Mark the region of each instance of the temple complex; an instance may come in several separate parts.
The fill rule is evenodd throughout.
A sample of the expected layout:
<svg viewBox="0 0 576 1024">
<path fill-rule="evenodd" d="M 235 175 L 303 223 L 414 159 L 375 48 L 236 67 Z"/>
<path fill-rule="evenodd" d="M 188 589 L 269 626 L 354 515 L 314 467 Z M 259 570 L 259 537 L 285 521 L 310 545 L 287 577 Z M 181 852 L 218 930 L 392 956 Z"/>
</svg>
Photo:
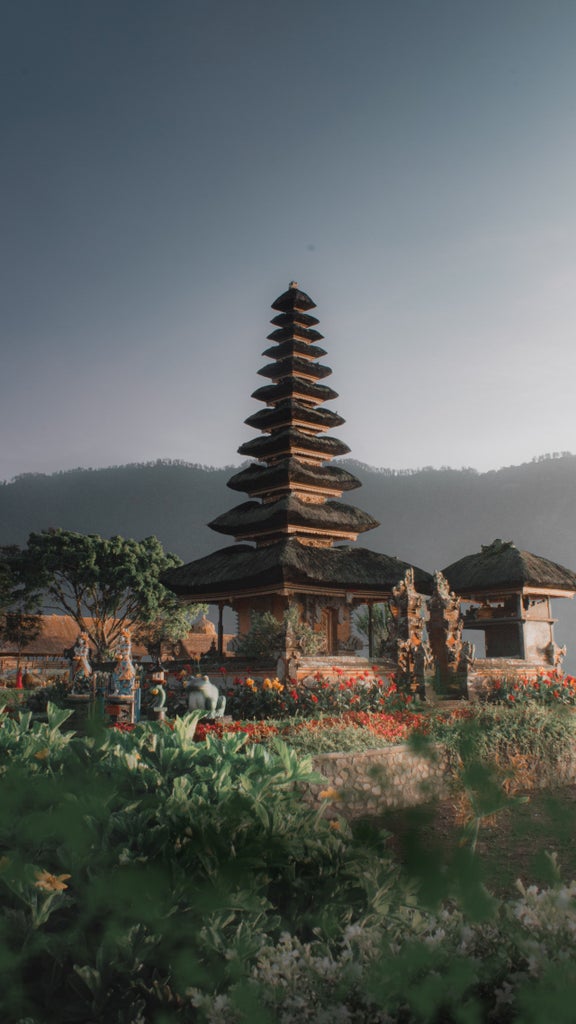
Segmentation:
<svg viewBox="0 0 576 1024">
<path fill-rule="evenodd" d="M 318 343 L 324 339 L 317 329 L 318 321 L 310 312 L 316 304 L 294 282 L 272 305 L 274 329 L 267 339 L 272 343 L 262 354 L 270 360 L 258 373 L 269 381 L 251 395 L 265 406 L 244 421 L 261 433 L 238 448 L 239 453 L 255 460 L 232 476 L 227 486 L 250 497 L 208 524 L 216 531 L 233 537 L 236 543 L 167 573 L 163 580 L 181 599 L 216 604 L 219 610 L 218 651 L 223 654 L 222 611 L 227 605 L 237 613 L 239 634 L 249 632 L 252 612 L 271 612 L 280 621 L 288 609 L 296 607 L 301 621 L 323 636 L 323 652 L 328 655 L 354 651 L 351 618 L 354 608 L 388 600 L 409 569 L 413 569 L 411 584 L 415 591 L 430 592 L 432 576 L 398 559 L 353 545 L 359 535 L 379 525 L 371 515 L 337 499 L 361 485 L 355 476 L 330 461 L 349 452 L 347 445 L 326 433 L 344 422 L 340 415 L 323 406 L 339 396 L 323 382 L 332 371 L 319 360 L 327 353 Z"/>
</svg>

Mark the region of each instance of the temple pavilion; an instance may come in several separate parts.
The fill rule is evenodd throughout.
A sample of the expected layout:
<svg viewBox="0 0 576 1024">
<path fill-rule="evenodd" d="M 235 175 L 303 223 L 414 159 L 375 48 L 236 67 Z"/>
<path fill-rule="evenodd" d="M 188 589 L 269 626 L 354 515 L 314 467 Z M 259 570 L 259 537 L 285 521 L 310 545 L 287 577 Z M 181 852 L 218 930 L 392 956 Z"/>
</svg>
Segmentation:
<svg viewBox="0 0 576 1024">
<path fill-rule="evenodd" d="M 164 581 L 181 599 L 216 604 L 219 610 L 218 651 L 223 654 L 223 609 L 227 606 L 236 611 L 239 634 L 249 631 L 252 612 L 270 611 L 280 621 L 288 607 L 298 607 L 300 620 L 325 635 L 325 653 L 331 655 L 352 650 L 352 612 L 355 607 L 388 600 L 394 588 L 412 567 L 416 589 L 429 593 L 432 580 L 429 574 L 396 558 L 354 545 L 358 536 L 380 524 L 369 514 L 337 499 L 361 484 L 347 469 L 329 463 L 350 451 L 346 444 L 326 433 L 344 422 L 341 416 L 324 405 L 339 396 L 324 382 L 332 371 L 320 361 L 327 354 L 319 344 L 323 339 L 317 328 L 319 322 L 311 313 L 316 303 L 294 283 L 272 304 L 274 315 L 268 340 L 272 343 L 262 354 L 270 360 L 257 372 L 267 381 L 251 395 L 264 405 L 244 422 L 260 434 L 240 446 L 237 452 L 254 460 L 231 477 L 227 486 L 250 497 L 210 522 L 211 529 L 234 538 L 235 543 L 165 574 Z"/>
<path fill-rule="evenodd" d="M 463 623 L 466 630 L 481 630 L 485 637 L 485 659 L 502 659 L 521 660 L 531 665 L 557 665 L 565 651 L 554 643 L 553 627 L 556 620 L 551 615 L 551 598 L 572 598 L 576 592 L 576 574 L 557 563 L 518 548 L 511 542 L 498 539 L 483 547 L 480 552 L 466 556 L 442 570 L 451 588 L 461 599 L 469 604 Z"/>
</svg>

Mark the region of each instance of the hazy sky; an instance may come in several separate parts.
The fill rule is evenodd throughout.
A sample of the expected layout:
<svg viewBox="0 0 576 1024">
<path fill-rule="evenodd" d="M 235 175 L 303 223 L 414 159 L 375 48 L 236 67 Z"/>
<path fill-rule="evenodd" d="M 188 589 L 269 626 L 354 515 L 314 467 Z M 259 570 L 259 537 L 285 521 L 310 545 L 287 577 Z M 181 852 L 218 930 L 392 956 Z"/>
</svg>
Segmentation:
<svg viewBox="0 0 576 1024">
<path fill-rule="evenodd" d="M 3 356 L 0 365 L 0 480 L 22 473 L 170 458 L 215 465 L 238 464 L 237 446 L 255 435 L 242 421 L 260 406 L 249 395 L 259 385 L 271 303 L 293 278 L 315 299 L 338 399 L 333 405 L 347 420 L 335 433 L 350 446 L 352 457 L 376 466 L 470 465 L 485 470 L 557 450 L 576 450 L 576 5 L 573 0 L 35 0 L 0 0 L 0 325 Z"/>
</svg>

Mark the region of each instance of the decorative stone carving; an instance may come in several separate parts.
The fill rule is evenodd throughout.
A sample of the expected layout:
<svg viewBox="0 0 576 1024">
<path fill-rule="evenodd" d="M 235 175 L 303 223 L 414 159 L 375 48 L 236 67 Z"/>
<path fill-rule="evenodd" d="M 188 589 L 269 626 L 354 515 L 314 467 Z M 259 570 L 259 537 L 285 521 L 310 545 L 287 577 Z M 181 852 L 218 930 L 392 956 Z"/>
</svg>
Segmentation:
<svg viewBox="0 0 576 1024">
<path fill-rule="evenodd" d="M 70 671 L 69 680 L 71 684 L 71 693 L 77 695 L 85 695 L 91 693 L 92 685 L 92 676 L 93 672 L 89 660 L 89 654 L 88 635 L 84 632 L 79 634 L 72 652 L 72 663 Z"/>
<path fill-rule="evenodd" d="M 474 646 L 470 643 L 462 640 L 463 622 L 460 606 L 460 598 L 450 590 L 448 582 L 441 572 L 435 572 L 434 577 L 434 586 L 432 595 L 428 602 L 429 615 L 428 628 L 429 641 L 436 669 L 436 674 L 439 679 L 449 682 L 466 676 L 468 666 L 472 664 L 474 659 Z"/>
<path fill-rule="evenodd" d="M 112 694 L 116 696 L 128 697 L 132 697 L 135 685 L 136 671 L 132 661 L 131 642 L 131 635 L 129 630 L 123 629 L 114 653 L 116 664 L 112 674 Z"/>
<path fill-rule="evenodd" d="M 422 598 L 414 587 L 414 570 L 409 568 L 403 580 L 394 588 L 388 605 L 391 617 L 388 635 L 382 646 L 382 653 L 393 660 L 397 666 L 396 674 L 399 685 L 409 685 L 414 679 L 422 680 L 427 666 L 430 660 L 430 653 L 426 642 L 423 637 L 424 623 L 422 616 Z"/>
<path fill-rule="evenodd" d="M 555 667 L 560 667 L 567 652 L 567 645 L 559 646 L 553 640 L 545 647 L 545 653 L 549 663 Z"/>
</svg>

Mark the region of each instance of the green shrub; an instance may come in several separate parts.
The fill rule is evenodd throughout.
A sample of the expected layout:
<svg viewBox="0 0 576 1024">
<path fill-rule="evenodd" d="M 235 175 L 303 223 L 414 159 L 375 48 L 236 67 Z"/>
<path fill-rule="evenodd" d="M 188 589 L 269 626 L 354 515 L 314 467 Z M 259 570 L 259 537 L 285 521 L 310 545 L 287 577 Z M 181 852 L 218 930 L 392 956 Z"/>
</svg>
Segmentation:
<svg viewBox="0 0 576 1024">
<path fill-rule="evenodd" d="M 512 708 L 488 705 L 473 705 L 459 715 L 442 715 L 430 716 L 430 737 L 446 746 L 448 750 L 459 756 L 469 759 L 498 760 L 503 763 L 512 756 L 518 755 L 553 766 L 570 750 L 576 738 L 576 719 L 571 712 L 560 707 L 550 708 L 531 703 Z"/>
<path fill-rule="evenodd" d="M 387 855 L 386 836 L 363 822 L 350 830 L 342 821 L 329 822 L 302 801 L 299 786 L 320 779 L 310 771 L 310 762 L 277 740 L 271 750 L 236 735 L 194 743 L 198 714 L 176 720 L 172 728 L 158 724 L 141 725 L 128 734 L 112 729 L 81 738 L 63 730 L 69 713 L 49 704 L 46 723 L 34 723 L 30 714 L 2 720 L 0 731 L 0 1017 L 2 1024 L 285 1024 L 432 1024 L 572 1022 L 576 987 L 576 885 L 522 890 L 518 899 L 498 904 L 485 893 L 471 848 L 457 847 L 449 873 L 421 845 L 416 858 L 429 877 L 419 899 L 414 884 L 402 882 Z M 486 726 L 499 750 L 513 739 L 515 724 L 478 715 L 473 724 L 475 749 L 481 749 L 480 732 Z M 525 749 L 549 749 L 565 735 L 541 724 L 539 741 L 530 747 L 527 721 L 519 734 Z M 454 749 L 466 752 L 465 728 L 460 738 Z M 451 898 L 459 891 L 466 915 Z"/>
<path fill-rule="evenodd" d="M 237 677 L 226 693 L 226 711 L 236 720 L 265 720 L 284 717 L 316 717 L 321 714 L 338 715 L 349 711 L 362 712 L 385 712 L 402 711 L 421 707 L 417 698 L 412 694 L 399 693 L 394 678 L 383 679 L 365 671 L 356 676 L 345 676 L 341 673 L 331 680 L 318 672 L 297 686 L 293 682 L 281 683 L 276 679 L 253 680 Z"/>
<path fill-rule="evenodd" d="M 354 844 L 302 801 L 299 786 L 322 778 L 311 772 L 310 763 L 279 742 L 274 750 L 258 745 L 245 747 L 242 735 L 193 743 L 198 713 L 175 721 L 173 729 L 156 724 L 139 726 L 130 734 L 106 729 L 84 739 L 62 730 L 70 712 L 48 706 L 48 723 L 33 723 L 29 712 L 18 721 L 5 720 L 0 731 L 0 884 L 4 892 L 0 917 L 0 1005 L 3 1024 L 26 1018 L 45 1024 L 52 1021 L 120 1023 L 161 1020 L 160 1011 L 178 1012 L 178 1021 L 196 1021 L 196 1012 L 184 996 L 188 986 L 198 985 L 210 992 L 232 984 L 266 941 L 275 942 L 286 929 L 308 942 L 315 928 L 329 936 L 366 905 L 366 883 L 354 855 Z M 400 899 L 392 862 L 372 856 L 369 882 Z"/>
<path fill-rule="evenodd" d="M 312 655 L 320 652 L 325 646 L 326 638 L 324 633 L 318 632 L 301 620 L 297 607 L 291 607 L 285 612 L 281 622 L 270 612 L 252 612 L 250 629 L 246 634 L 242 634 L 234 641 L 234 649 L 238 655 L 253 658 L 263 656 L 273 656 L 285 650 L 287 646 L 299 651 L 305 655 Z"/>
</svg>

